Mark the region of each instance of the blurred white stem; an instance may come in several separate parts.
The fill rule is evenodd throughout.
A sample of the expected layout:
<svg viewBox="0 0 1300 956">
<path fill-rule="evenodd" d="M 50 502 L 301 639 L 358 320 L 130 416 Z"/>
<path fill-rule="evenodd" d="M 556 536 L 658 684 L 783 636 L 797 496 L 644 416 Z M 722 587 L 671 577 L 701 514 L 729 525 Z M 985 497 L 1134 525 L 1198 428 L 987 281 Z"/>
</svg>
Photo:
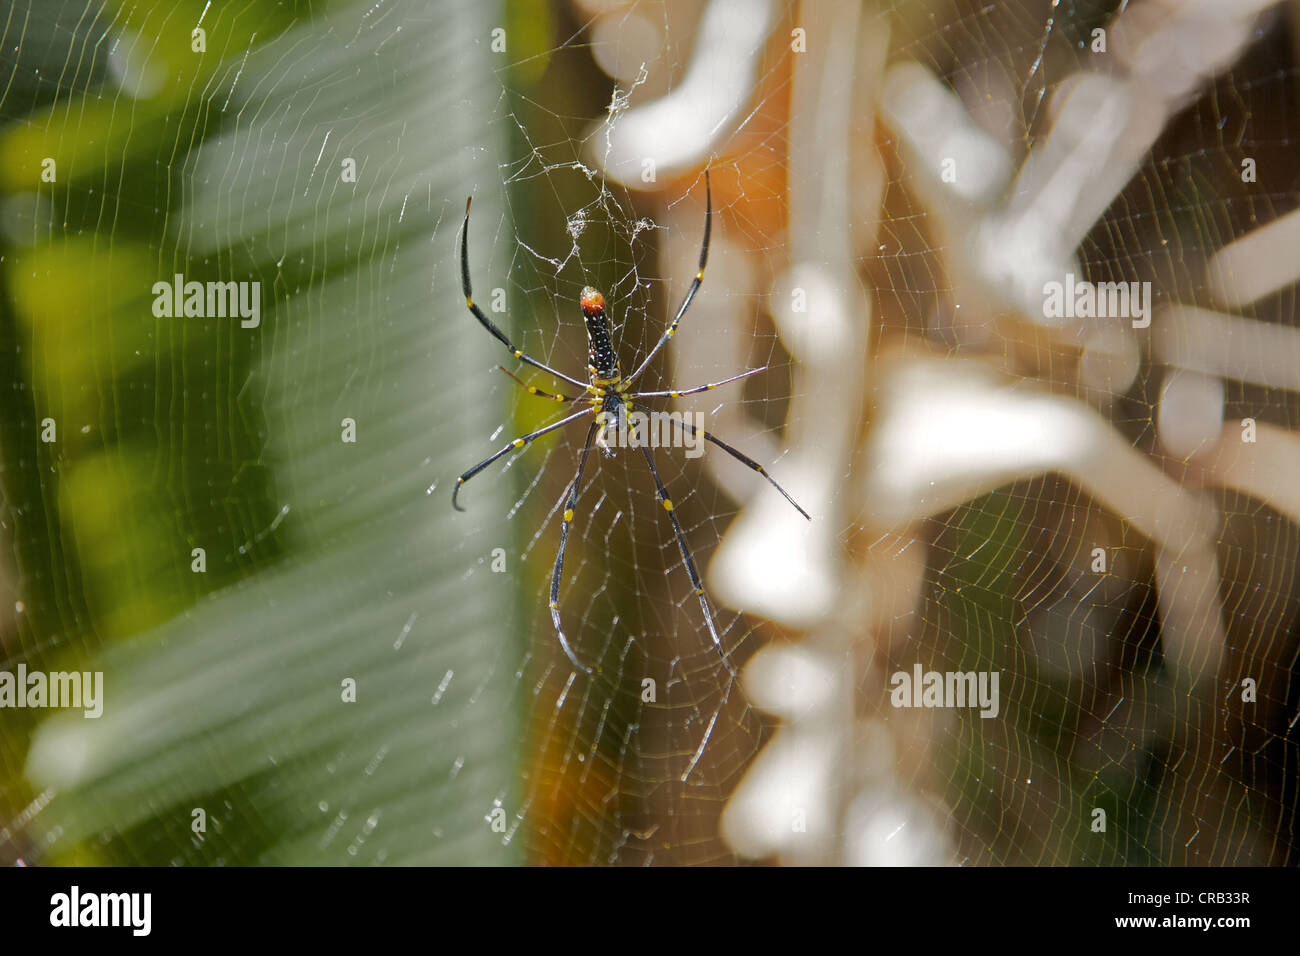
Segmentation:
<svg viewBox="0 0 1300 956">
<path fill-rule="evenodd" d="M 1162 362 L 1209 375 L 1230 378 L 1270 388 L 1300 391 L 1300 330 L 1188 306 L 1179 306 L 1159 312 L 1153 319 L 1155 356 Z"/>
<path fill-rule="evenodd" d="M 774 0 L 710 0 L 702 16 L 689 66 L 679 84 L 667 95 L 622 112 L 612 106 L 601 133 L 588 139 L 592 156 L 613 180 L 634 188 L 647 188 L 646 171 L 652 169 L 656 178 L 676 176 L 695 168 L 729 137 L 755 91 L 759 61 L 777 12 Z"/>
<path fill-rule="evenodd" d="M 1263 502 L 1300 524 L 1300 485 L 1296 481 L 1300 474 L 1300 437 L 1293 431 L 1263 423 L 1256 424 L 1256 442 L 1250 443 L 1242 441 L 1242 429 L 1237 423 L 1229 423 L 1224 427 L 1218 442 L 1199 459 L 1206 465 L 1206 483 L 1234 489 Z"/>
<path fill-rule="evenodd" d="M 803 630 L 823 619 L 833 606 L 843 561 L 836 530 L 842 526 L 843 507 L 837 476 L 846 473 L 861 415 L 863 356 L 867 348 L 870 309 L 856 276 L 851 255 L 853 244 L 846 197 L 855 186 L 849 175 L 849 131 L 860 119 L 849 120 L 853 99 L 859 11 L 857 5 L 805 4 L 799 12 L 811 49 L 795 55 L 789 143 L 789 227 L 790 273 L 770 289 L 771 312 L 785 346 L 798 361 L 786 429 L 791 451 L 770 469 L 814 517 L 808 523 L 777 495 L 756 494 L 730 527 L 709 568 L 709 583 L 721 601 Z"/>
<path fill-rule="evenodd" d="M 798 362 L 787 424 L 792 452 L 780 463 L 779 478 L 814 516 L 811 523 L 799 517 L 782 499 L 761 489 L 732 524 L 710 567 L 710 582 L 722 599 L 798 629 L 822 626 L 797 649 L 767 646 L 749 663 L 744 678 L 756 704 L 783 716 L 782 725 L 737 789 L 723 817 L 723 834 L 742 856 L 782 855 L 789 863 L 841 862 L 844 779 L 852 780 L 853 734 L 856 722 L 852 659 L 857 627 L 869 615 L 870 595 L 863 589 L 845 595 L 843 569 L 849 565 L 838 535 L 851 506 L 852 492 L 839 486 L 840 476 L 848 472 L 863 409 L 865 358 L 872 310 L 857 281 L 852 254 L 855 242 L 849 215 L 851 190 L 866 189 L 869 208 L 879 209 L 883 177 L 869 174 L 856 183 L 850 173 L 850 129 L 871 119 L 854 118 L 855 73 L 879 84 L 889 40 L 883 30 L 859 40 L 859 5 L 806 3 L 798 24 L 807 30 L 809 52 L 795 55 L 790 135 L 789 190 L 789 243 L 791 267 L 770 289 L 771 312 L 784 344 Z M 779 693 L 783 681 L 800 676 L 800 693 Z"/>
<path fill-rule="evenodd" d="M 1238 308 L 1256 301 L 1294 283 L 1299 271 L 1293 252 L 1300 244 L 1300 209 L 1250 232 L 1218 251 L 1207 266 L 1207 275 L 1211 291 L 1219 302 L 1230 308 Z"/>
<path fill-rule="evenodd" d="M 922 357 L 887 357 L 879 385 L 880 409 L 868 443 L 863 493 L 865 525 L 882 530 L 898 529 L 923 518 L 939 514 L 1010 483 L 1058 471 L 1155 543 L 1167 648 L 1193 680 L 1213 674 L 1222 652 L 1223 632 L 1218 616 L 1218 576 L 1212 547 L 1218 520 L 1203 502 L 1160 471 L 1095 412 L 1080 403 L 1005 380 L 981 362 Z"/>
</svg>

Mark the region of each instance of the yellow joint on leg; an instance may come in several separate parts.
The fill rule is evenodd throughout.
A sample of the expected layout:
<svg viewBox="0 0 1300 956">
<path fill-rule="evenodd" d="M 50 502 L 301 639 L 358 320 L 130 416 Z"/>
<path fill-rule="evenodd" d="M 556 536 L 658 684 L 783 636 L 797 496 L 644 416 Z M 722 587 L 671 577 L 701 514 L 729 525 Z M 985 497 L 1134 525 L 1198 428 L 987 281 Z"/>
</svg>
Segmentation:
<svg viewBox="0 0 1300 956">
<path fill-rule="evenodd" d="M 467 296 L 466 300 L 468 308 L 473 308 L 474 304 L 472 297 Z"/>
<path fill-rule="evenodd" d="M 525 443 L 522 438 L 517 438 L 512 441 L 512 445 L 517 448 L 522 447 Z"/>
<path fill-rule="evenodd" d="M 665 510 L 671 512 L 674 506 L 671 499 L 665 498 L 662 503 Z"/>
<path fill-rule="evenodd" d="M 559 604 L 555 601 L 551 601 L 549 604 L 550 609 L 555 610 L 559 610 Z"/>
<path fill-rule="evenodd" d="M 703 269 L 702 269 L 697 272 L 697 276 L 696 278 L 701 281 L 703 277 L 704 273 Z"/>
<path fill-rule="evenodd" d="M 705 593 L 704 592 L 702 588 L 696 588 L 695 591 L 695 595 L 697 596 L 701 596 Z"/>
<path fill-rule="evenodd" d="M 567 523 L 572 521 L 574 516 L 574 511 L 571 509 L 566 509 L 563 514 L 563 521 Z"/>
</svg>

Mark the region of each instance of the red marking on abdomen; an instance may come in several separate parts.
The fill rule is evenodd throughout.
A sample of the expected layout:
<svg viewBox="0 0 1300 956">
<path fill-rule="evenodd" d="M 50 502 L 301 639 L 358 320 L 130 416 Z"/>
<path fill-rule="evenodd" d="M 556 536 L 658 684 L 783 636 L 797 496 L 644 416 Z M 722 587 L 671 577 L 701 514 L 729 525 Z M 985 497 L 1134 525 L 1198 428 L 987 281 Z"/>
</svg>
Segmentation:
<svg viewBox="0 0 1300 956">
<path fill-rule="evenodd" d="M 587 288 L 583 290 L 580 300 L 581 307 L 585 313 L 597 313 L 603 311 L 605 306 L 605 301 L 603 295 L 598 291 L 592 288 Z"/>
</svg>

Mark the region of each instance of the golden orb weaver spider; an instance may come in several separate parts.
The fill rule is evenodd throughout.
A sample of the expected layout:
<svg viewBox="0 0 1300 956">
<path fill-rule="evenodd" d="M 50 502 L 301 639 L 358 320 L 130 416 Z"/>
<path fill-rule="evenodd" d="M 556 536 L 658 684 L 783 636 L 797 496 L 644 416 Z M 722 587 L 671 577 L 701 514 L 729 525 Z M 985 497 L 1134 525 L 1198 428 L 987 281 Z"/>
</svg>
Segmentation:
<svg viewBox="0 0 1300 956">
<path fill-rule="evenodd" d="M 502 366 L 498 367 L 531 394 L 560 403 L 573 403 L 586 395 L 586 408 L 514 440 L 458 477 L 452 496 L 453 508 L 464 511 L 457 501 L 461 486 L 512 450 L 523 448 L 538 438 L 595 412 L 597 419 L 589 427 L 565 501 L 558 550 L 551 581 L 549 606 L 556 635 L 566 658 L 580 671 L 591 674 L 591 668 L 579 662 L 561 628 L 559 590 L 567 542 L 584 472 L 593 441 L 608 455 L 614 454 L 603 439 L 610 421 L 618 428 L 636 427 L 627 415 L 635 410 L 647 416 L 664 414 L 641 404 L 637 399 L 685 396 L 702 392 L 766 371 L 766 365 L 717 382 L 682 390 L 632 392 L 631 386 L 672 337 L 701 285 L 707 262 L 711 229 L 711 184 L 706 170 L 706 212 L 704 233 L 697 273 L 669 327 L 633 372 L 623 379 L 612 342 L 603 294 L 589 286 L 582 290 L 580 300 L 589 347 L 588 382 L 580 381 L 526 355 L 486 316 L 473 300 L 468 257 L 469 198 L 460 237 L 462 284 L 467 306 L 476 319 L 518 360 L 546 372 L 583 390 L 579 396 L 548 393 L 528 384 Z M 714 643 L 721 654 L 721 643 L 702 584 L 669 495 L 658 471 L 648 444 L 634 442 L 644 455 L 657 489 L 657 496 L 669 518 L 686 569 Z M 735 448 L 684 420 L 673 419 L 674 424 L 712 443 L 765 478 L 807 520 L 811 517 L 759 464 Z"/>
</svg>

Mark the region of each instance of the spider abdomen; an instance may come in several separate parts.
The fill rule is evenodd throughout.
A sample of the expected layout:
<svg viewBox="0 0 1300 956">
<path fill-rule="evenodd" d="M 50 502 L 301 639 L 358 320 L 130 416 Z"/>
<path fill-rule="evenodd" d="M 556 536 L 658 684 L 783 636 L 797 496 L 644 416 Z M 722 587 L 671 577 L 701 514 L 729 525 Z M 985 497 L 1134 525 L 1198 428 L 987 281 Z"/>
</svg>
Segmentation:
<svg viewBox="0 0 1300 956">
<path fill-rule="evenodd" d="M 585 287 L 582 292 L 580 301 L 584 317 L 589 346 L 589 370 L 593 385 L 599 386 L 617 384 L 620 378 L 619 365 L 612 343 L 608 318 L 605 311 L 603 294 L 591 287 Z"/>
</svg>

